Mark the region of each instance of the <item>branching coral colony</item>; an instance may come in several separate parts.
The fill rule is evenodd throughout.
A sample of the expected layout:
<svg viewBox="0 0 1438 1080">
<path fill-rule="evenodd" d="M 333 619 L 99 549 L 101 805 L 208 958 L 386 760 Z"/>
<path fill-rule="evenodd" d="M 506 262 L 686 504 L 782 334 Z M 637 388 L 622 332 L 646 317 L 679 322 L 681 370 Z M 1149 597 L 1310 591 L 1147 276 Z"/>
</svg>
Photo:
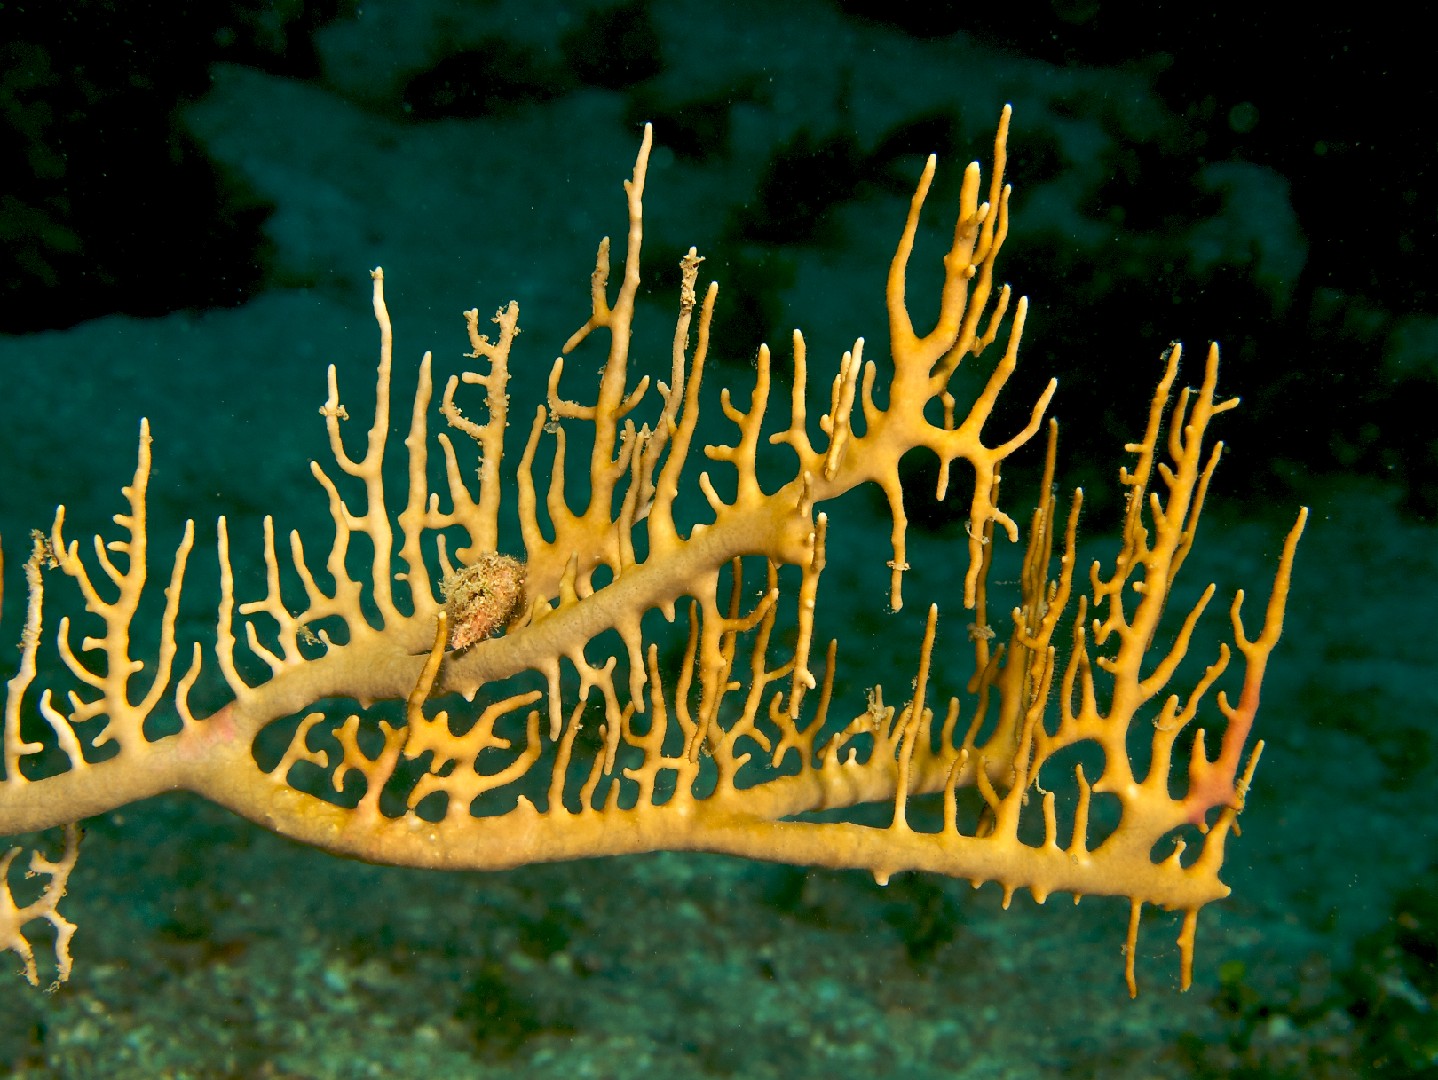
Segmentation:
<svg viewBox="0 0 1438 1080">
<path fill-rule="evenodd" d="M 589 319 L 565 344 L 566 355 L 604 330 L 608 350 L 595 397 L 575 400 L 576 380 L 557 359 L 512 475 L 503 470 L 517 304 L 499 310 L 493 340 L 467 312 L 475 370 L 449 376 L 437 409 L 449 426 L 430 462 L 431 356 L 422 358 L 407 438 L 408 484 L 396 500 L 387 488 L 392 341 L 380 270 L 372 275 L 381 342 L 373 422 L 360 455 L 346 449 L 337 374 L 331 366 L 323 413 L 334 464 L 311 464 L 335 524 L 323 565 L 296 531 L 282 544 L 264 520 L 265 583 L 236 580 L 225 519 L 217 523 L 220 602 L 212 636 L 182 643 L 177 626 L 195 529 L 187 522 L 160 597 L 152 580 L 145 500 L 152 453 L 147 425 L 115 538 L 96 537 L 91 551 L 67 536 L 63 506 L 23 566 L 28 592 L 18 666 L 6 686 L 0 833 L 65 828 L 60 855 L 4 856 L 0 941 L 38 982 L 29 924 L 49 921 L 60 982 L 69 975 L 72 925 L 57 908 L 77 855 L 79 820 L 164 791 L 191 790 L 287 837 L 378 864 L 477 869 L 662 849 L 698 850 L 889 875 L 917 869 L 1032 891 L 1128 897 L 1127 979 L 1132 992 L 1139 915 L 1146 904 L 1184 912 L 1179 942 L 1187 987 L 1199 909 L 1229 892 L 1217 875 L 1262 744 L 1247 748 L 1267 660 L 1278 638 L 1303 512 L 1285 542 L 1260 634 L 1247 636 L 1237 593 L 1230 620 L 1243 671 L 1237 698 L 1210 691 L 1231 663 L 1226 644 L 1183 690 L 1172 685 L 1213 586 L 1162 636 L 1159 619 L 1190 547 L 1221 444 L 1206 444 L 1210 420 L 1237 403 L 1216 398 L 1217 349 L 1209 349 L 1201 386 L 1170 401 L 1181 349 L 1172 345 L 1133 462 L 1119 474 L 1127 495 L 1121 545 L 1111 567 L 1092 566 L 1088 596 L 1073 597 L 1079 491 L 1063 516 L 1052 493 L 1028 517 L 1019 605 L 990 628 L 989 575 L 996 533 L 1018 542 L 1021 529 L 997 504 L 1000 463 L 1039 433 L 1055 384 L 1048 384 L 1021 431 L 987 439 L 983 430 L 1015 365 L 1027 304 L 994 287 L 994 266 L 1008 228 L 1004 110 L 986 202 L 977 163 L 967 167 L 935 327 L 920 335 L 907 312 L 906 270 L 936 162 L 926 163 L 888 274 L 891 362 L 865 360 L 862 339 L 840 360 L 825 414 L 810 421 L 805 340 L 795 332 L 788 422 L 771 418 L 771 353 L 761 347 L 747 408 L 725 387 L 718 405 L 735 430 L 729 442 L 703 447 L 716 479 L 696 466 L 694 449 L 717 285 L 698 295 L 699 255 L 684 256 L 668 383 L 630 372 L 650 131 L 626 187 L 629 223 L 623 278 L 611 303 L 609 241 L 599 244 Z M 815 648 L 815 606 L 825 561 L 828 502 L 866 483 L 877 486 L 892 514 L 889 604 L 900 609 L 907 539 L 900 457 L 919 447 L 938 457 L 941 500 L 956 461 L 973 468 L 963 594 L 974 660 L 966 701 L 930 706 L 931 682 L 953 682 L 956 648 L 938 646 L 937 604 L 927 608 L 911 701 L 895 708 L 876 686 L 854 715 L 835 700 L 836 645 Z M 1004 337 L 1001 355 L 966 408 L 953 397 L 954 374 Z M 806 819 L 805 811 L 888 803 L 888 826 Z M 86 611 L 46 627 L 47 590 L 77 590 Z M 588 493 L 562 483 L 581 430 L 588 445 Z M 760 482 L 759 460 L 765 435 L 797 462 Z M 524 552 L 499 555 L 502 506 L 517 519 Z M 942 807 L 930 829 L 911 822 L 911 800 L 927 794 Z M 1056 429 L 1050 421 L 1041 492 L 1054 491 Z M 696 488 L 709 505 L 696 522 L 678 508 Z M 1222 716 L 1215 757 L 1207 754 L 1203 723 Z M 223 708 L 197 718 L 206 679 Z M 461 411 L 459 389 L 474 384 L 484 397 Z M 346 698 L 354 712 L 321 709 Z"/>
</svg>

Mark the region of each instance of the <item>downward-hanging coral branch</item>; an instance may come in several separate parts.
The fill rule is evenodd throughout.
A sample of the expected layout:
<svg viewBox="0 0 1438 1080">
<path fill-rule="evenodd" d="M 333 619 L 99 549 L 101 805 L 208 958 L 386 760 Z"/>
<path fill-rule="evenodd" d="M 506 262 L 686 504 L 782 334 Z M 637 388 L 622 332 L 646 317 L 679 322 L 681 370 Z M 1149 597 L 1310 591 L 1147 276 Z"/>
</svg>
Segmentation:
<svg viewBox="0 0 1438 1080">
<path fill-rule="evenodd" d="M 6 687 L 0 832 L 69 826 L 62 857 L 30 859 L 50 885 L 19 904 L 10 875 L 18 847 L 0 865 L 0 940 L 38 981 L 26 925 L 48 919 L 63 980 L 72 926 L 56 910 L 76 854 L 75 820 L 165 791 L 189 789 L 289 837 L 379 863 L 472 869 L 660 849 L 704 850 L 875 873 L 926 870 L 1017 891 L 1115 894 L 1130 899 L 1128 984 L 1141 909 L 1149 903 L 1185 912 L 1181 966 L 1188 985 L 1197 911 L 1228 892 L 1217 873 L 1261 745 L 1248 747 L 1264 669 L 1278 636 L 1302 514 L 1285 544 L 1260 634 L 1248 638 L 1238 593 L 1230 617 L 1243 677 L 1236 698 L 1214 689 L 1233 658 L 1226 644 L 1187 686 L 1175 685 L 1213 586 L 1175 623 L 1163 621 L 1220 453 L 1208 425 L 1237 402 L 1217 398 L 1218 349 L 1210 349 L 1199 388 L 1171 401 L 1181 350 L 1171 346 L 1145 431 L 1121 476 L 1128 507 L 1114 563 L 1075 580 L 1079 492 L 1061 517 L 1055 496 L 1057 427 L 1050 423 L 1038 505 L 1025 532 L 998 504 L 1001 464 L 1038 434 L 1056 384 L 1049 383 L 1018 430 L 992 431 L 995 406 L 1017 362 L 1027 303 L 995 285 L 995 263 L 1009 231 L 1005 109 L 985 198 L 978 164 L 965 170 L 934 326 L 921 333 L 908 313 L 907 274 L 936 162 L 925 164 L 887 279 L 890 357 L 876 363 L 860 338 L 836 365 L 823 414 L 811 419 L 810 357 L 797 331 L 787 376 L 763 346 L 748 394 L 703 387 L 719 287 L 699 288 L 700 255 L 682 257 L 673 347 L 661 380 L 632 355 L 650 130 L 625 188 L 629 220 L 621 280 L 612 287 L 610 241 L 598 245 L 588 318 L 567 342 L 519 447 L 505 445 L 518 305 L 499 310 L 493 339 L 467 314 L 473 369 L 448 374 L 436 413 L 448 424 L 431 462 L 432 357 L 421 360 L 401 470 L 389 470 L 393 344 L 382 271 L 374 271 L 374 308 L 382 337 L 371 424 L 358 442 L 334 366 L 322 408 L 332 461 L 311 466 L 334 522 L 328 550 L 263 521 L 264 582 L 238 579 L 226 520 L 217 523 L 220 599 L 211 640 L 179 642 L 178 617 L 195 531 L 186 523 L 159 604 L 149 604 L 148 426 L 115 540 L 96 537 L 90 554 L 66 536 L 63 506 L 25 564 L 28 597 L 19 666 Z M 896 707 L 878 686 L 847 713 L 836 695 L 837 644 L 815 647 L 833 500 L 865 484 L 882 491 L 892 520 L 888 545 L 867 554 L 891 567 L 890 607 L 900 609 L 909 553 L 901 458 L 917 449 L 938 458 L 940 499 L 970 474 L 963 592 L 974 664 L 961 672 L 955 624 L 932 602 L 917 640 L 913 698 Z M 994 547 L 1024 540 L 1020 595 L 1001 643 L 989 583 Z M 806 819 L 804 812 L 875 802 L 893 807 L 888 827 Z M 73 589 L 85 614 L 45 626 L 50 588 Z M 226 686 L 230 702 L 201 720 L 189 702 L 198 683 Z M 972 400 L 959 400 L 955 375 L 999 347 Z M 910 805 L 924 795 L 941 802 L 938 829 L 916 829 Z M 597 384 L 571 370 L 598 341 L 606 348 Z M 1195 728 L 1184 782 L 1172 775 L 1178 737 Z M 715 404 L 733 434 L 701 448 Z M 587 484 L 565 486 L 569 456 L 587 456 Z M 1065 751 L 1086 745 L 1102 760 L 1093 777 Z M 776 472 L 765 443 L 787 447 L 794 464 Z M 274 725 L 284 749 L 265 754 L 256 739 Z M 1116 812 L 1096 828 L 1094 800 L 1113 799 Z M 787 418 L 775 407 L 774 382 L 788 380 Z M 135 638 L 155 642 L 153 656 L 133 656 Z"/>
</svg>

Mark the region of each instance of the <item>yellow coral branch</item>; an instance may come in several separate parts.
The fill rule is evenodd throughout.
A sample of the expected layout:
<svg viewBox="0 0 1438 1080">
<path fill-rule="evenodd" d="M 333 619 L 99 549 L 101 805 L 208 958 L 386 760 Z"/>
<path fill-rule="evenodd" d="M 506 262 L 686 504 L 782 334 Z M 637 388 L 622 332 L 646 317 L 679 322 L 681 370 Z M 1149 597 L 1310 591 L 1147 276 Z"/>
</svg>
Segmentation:
<svg viewBox="0 0 1438 1080">
<path fill-rule="evenodd" d="M 274 519 L 263 519 L 263 583 L 236 580 L 227 521 L 217 522 L 219 604 L 209 640 L 179 640 L 180 610 L 194 528 L 184 527 L 157 617 L 146 604 L 150 438 L 145 425 L 116 540 L 95 539 L 91 556 L 64 535 L 64 507 L 24 567 L 28 596 L 18 669 L 5 687 L 0 833 L 62 825 L 163 791 L 190 790 L 306 844 L 377 862 L 470 870 L 656 849 L 703 850 L 874 873 L 925 870 L 1017 892 L 1121 895 L 1129 901 L 1127 981 L 1145 904 L 1183 911 L 1179 950 L 1187 986 L 1198 910 L 1227 893 L 1218 870 L 1258 756 L 1248 745 L 1266 665 L 1277 642 L 1303 514 L 1285 543 L 1260 634 L 1249 639 L 1234 597 L 1232 639 L 1189 686 L 1176 685 L 1214 587 L 1171 624 L 1162 617 L 1189 552 L 1220 453 L 1208 427 L 1237 400 L 1217 398 L 1218 349 L 1209 350 L 1200 386 L 1169 404 L 1182 350 L 1171 347 L 1133 463 L 1119 474 L 1128 502 L 1113 563 L 1075 581 L 1079 491 L 1060 524 L 1056 424 L 1050 422 L 1038 498 L 1025 528 L 999 504 L 1001 471 L 1039 431 L 1057 384 L 1051 380 L 1018 430 L 994 435 L 989 422 L 1017 364 L 1028 304 L 994 276 L 1009 227 L 1005 108 L 986 189 L 977 163 L 965 170 L 933 328 L 917 332 L 908 307 L 908 273 L 937 162 L 926 162 L 904 221 L 886 285 L 891 355 L 875 358 L 862 337 L 834 364 L 826 412 L 810 419 L 811 357 L 794 332 L 788 422 L 767 415 L 785 363 L 760 346 L 752 386 L 720 389 L 717 415 L 734 429 L 692 453 L 711 406 L 703 383 L 719 295 L 693 247 L 680 258 L 673 347 L 652 375 L 633 352 L 650 129 L 624 186 L 628 227 L 620 285 L 610 298 L 611 244 L 601 240 L 590 279 L 589 314 L 556 360 L 513 469 L 505 467 L 510 367 L 520 328 L 516 303 L 498 309 L 493 341 L 465 314 L 474 369 L 448 373 L 436 407 L 432 355 L 422 356 L 405 439 L 407 488 L 397 498 L 385 485 L 395 341 L 378 268 L 371 297 L 381 337 L 372 416 L 360 454 L 347 450 L 338 370 L 330 366 L 322 408 L 332 464 L 310 464 L 334 525 L 321 575 L 298 532 L 277 544 Z M 972 612 L 966 633 L 929 601 L 908 702 L 888 703 L 880 685 L 844 719 L 836 690 L 840 648 L 831 640 L 812 661 L 842 495 L 871 484 L 890 508 L 889 552 L 891 608 L 901 608 L 911 489 L 898 466 L 915 449 L 938 458 L 940 499 L 971 469 L 961 604 Z M 0 941 L 38 978 L 24 924 L 44 918 L 54 927 L 60 979 L 69 973 L 69 925 L 55 909 L 76 854 L 73 825 L 61 860 L 31 859 L 52 884 L 30 905 L 18 904 L 0 875 Z M 989 624 L 1002 607 L 989 578 L 997 543 L 1025 541 L 1018 596 L 1003 627 Z M 44 639 L 49 570 L 68 581 L 87 612 Z M 203 673 L 228 686 L 233 699 L 203 720 L 191 715 L 189 693 Z M 886 827 L 802 817 L 863 803 L 891 807 Z M 954 376 L 1002 339 L 1002 352 L 965 401 Z M 284 720 L 293 734 L 268 768 L 256 761 L 256 736 Z M 1182 793 L 1171 792 L 1174 739 L 1197 726 Z M 1103 762 L 1095 780 L 1057 755 L 1085 743 Z M 923 796 L 940 801 L 942 825 L 926 832 L 910 809 Z M 587 457 L 586 489 L 565 490 L 566 454 Z M 1117 802 L 1117 823 L 1102 833 L 1090 813 L 1095 797 Z M 1235 650 L 1244 670 L 1236 698 L 1219 687 Z M 794 455 L 786 469 L 760 452 L 766 436 Z M 498 551 L 505 514 L 524 550 Z M 430 411 L 447 423 L 431 463 Z M 1207 758 L 1203 731 L 1222 727 L 1217 757 Z M 24 728 L 32 699 L 49 730 Z M 150 657 L 133 656 L 135 635 L 156 643 Z M 959 794 L 975 787 L 981 812 Z"/>
</svg>

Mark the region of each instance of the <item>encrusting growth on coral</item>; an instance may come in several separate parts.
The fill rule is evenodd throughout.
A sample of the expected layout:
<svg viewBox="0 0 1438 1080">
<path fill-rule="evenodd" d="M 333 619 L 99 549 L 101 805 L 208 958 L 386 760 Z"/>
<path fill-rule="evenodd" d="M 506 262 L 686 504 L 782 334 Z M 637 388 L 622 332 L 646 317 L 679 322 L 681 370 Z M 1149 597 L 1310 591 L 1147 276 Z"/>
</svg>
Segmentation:
<svg viewBox="0 0 1438 1080">
<path fill-rule="evenodd" d="M 890 358 L 875 362 L 859 339 L 837 364 L 822 415 L 810 418 L 810 357 L 795 331 L 786 420 L 774 401 L 775 361 L 761 346 L 747 401 L 726 387 L 717 395 L 729 441 L 698 444 L 717 284 L 700 289 L 697 251 L 682 258 L 677 321 L 663 378 L 636 370 L 630 352 L 639 285 L 649 128 L 629 181 L 622 279 L 613 287 L 609 241 L 601 242 L 591 280 L 591 313 L 556 360 L 511 467 L 509 367 L 520 315 L 514 302 L 498 311 L 492 338 L 467 313 L 473 368 L 447 376 L 437 409 L 449 428 L 431 441 L 432 357 L 421 359 L 400 470 L 390 471 L 392 333 L 379 269 L 372 296 L 381 339 L 372 424 L 355 454 L 333 366 L 322 411 L 333 461 L 311 466 L 334 521 L 327 552 L 264 519 L 264 581 L 235 574 L 226 520 L 217 522 L 220 605 L 205 640 L 181 641 L 177 627 L 196 530 L 187 522 L 163 580 L 152 582 L 146 502 L 151 436 L 142 422 L 138 461 L 114 535 L 85 546 L 68 536 L 63 506 L 24 566 L 28 595 L 19 662 L 5 692 L 0 833 L 66 827 L 62 856 L 29 858 L 46 887 L 24 891 L 5 856 L 0 884 L 0 946 L 20 955 L 31 983 L 39 980 L 26 927 L 49 920 L 60 981 L 69 976 L 71 925 L 57 910 L 77 849 L 76 820 L 163 792 L 188 789 L 301 843 L 379 863 L 472 870 L 669 848 L 891 874 L 918 869 L 1034 894 L 1119 895 L 1130 902 L 1126 975 L 1133 989 L 1136 934 L 1146 904 L 1182 912 L 1182 973 L 1188 985 L 1199 909 L 1229 892 L 1218 873 L 1260 750 L 1249 742 L 1266 664 L 1278 638 L 1303 513 L 1285 543 L 1260 630 L 1250 637 L 1240 590 L 1229 608 L 1232 637 L 1201 671 L 1180 670 L 1213 586 L 1172 624 L 1162 622 L 1221 453 L 1208 425 L 1237 401 L 1217 396 L 1218 349 L 1209 348 L 1197 389 L 1174 393 L 1181 348 L 1170 346 L 1145 429 L 1120 476 L 1128 506 L 1114 562 L 1075 576 L 1080 491 L 1064 513 L 1056 500 L 1056 425 L 1049 421 L 1041 487 L 1026 530 L 998 505 L 1001 464 L 1043 430 L 1051 382 L 1017 431 L 988 432 L 997 399 L 1015 368 L 1027 305 L 993 278 L 1009 225 L 1005 108 L 986 194 L 977 163 L 965 170 L 934 326 L 920 332 L 908 313 L 907 273 L 936 161 L 925 164 L 888 275 Z M 938 458 L 940 499 L 971 469 L 962 600 L 973 615 L 962 650 L 928 605 L 910 701 L 891 705 L 877 685 L 855 712 L 841 712 L 838 647 L 815 642 L 832 500 L 866 484 L 883 493 L 891 520 L 888 560 L 892 609 L 904 604 L 909 499 L 899 460 L 916 449 Z M 1023 540 L 1020 596 L 1007 615 L 997 611 L 989 577 L 997 545 Z M 805 816 L 864 803 L 891 806 L 887 827 Z M 607 347 L 595 392 L 571 355 L 594 339 Z M 46 622 L 47 593 L 75 590 L 84 613 Z M 963 399 L 955 373 L 998 352 Z M 1237 658 L 1237 694 L 1211 690 Z M 939 811 L 928 828 L 912 809 L 926 795 Z"/>
</svg>

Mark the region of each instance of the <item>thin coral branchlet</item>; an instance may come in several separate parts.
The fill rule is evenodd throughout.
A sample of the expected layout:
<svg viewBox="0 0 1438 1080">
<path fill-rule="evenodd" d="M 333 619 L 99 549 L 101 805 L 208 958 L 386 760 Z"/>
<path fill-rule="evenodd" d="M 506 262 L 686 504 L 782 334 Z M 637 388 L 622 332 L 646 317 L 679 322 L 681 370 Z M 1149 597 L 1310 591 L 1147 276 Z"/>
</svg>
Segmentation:
<svg viewBox="0 0 1438 1080">
<path fill-rule="evenodd" d="M 375 863 L 472 870 L 669 848 L 871 872 L 881 883 L 900 871 L 924 871 L 1033 894 L 1116 895 L 1130 902 L 1125 971 L 1131 992 L 1140 915 L 1148 905 L 1181 912 L 1182 985 L 1190 982 L 1198 911 L 1229 892 L 1218 875 L 1262 746 L 1250 739 L 1306 513 L 1287 536 L 1260 629 L 1251 637 L 1239 591 L 1230 607 L 1231 638 L 1196 677 L 1183 681 L 1213 585 L 1173 622 L 1165 619 L 1221 453 L 1209 425 L 1237 402 L 1217 396 L 1218 348 L 1209 348 L 1199 387 L 1174 394 L 1182 349 L 1170 346 L 1144 432 L 1120 477 L 1127 508 L 1114 561 L 1081 574 L 1075 550 L 1082 491 L 1059 509 L 1056 423 L 1047 424 L 1037 505 L 1022 524 L 1000 505 L 1000 476 L 1041 431 L 1057 384 L 1050 381 L 1016 429 L 994 432 L 996 405 L 1016 367 L 1028 303 L 995 278 L 1009 227 L 1008 108 L 1000 120 L 987 187 L 976 162 L 965 170 L 932 327 L 917 329 L 909 310 L 909 269 L 938 162 L 927 160 L 902 225 L 885 288 L 891 355 L 877 360 L 861 338 L 841 356 L 825 389 L 796 330 L 788 365 L 760 346 L 751 390 L 704 389 L 719 285 L 698 280 L 703 259 L 692 247 L 680 259 L 673 347 L 658 369 L 633 349 L 652 135 L 647 125 L 626 193 L 627 228 L 617 282 L 610 240 L 600 241 L 589 283 L 589 313 L 550 369 L 546 391 L 507 445 L 519 305 L 499 308 L 492 338 L 466 313 L 472 367 L 447 374 L 436 406 L 432 356 L 422 356 L 402 447 L 390 439 L 394 345 L 382 270 L 374 270 L 372 302 L 381 337 L 372 411 L 342 403 L 340 372 L 330 366 L 322 412 L 330 458 L 310 465 L 334 526 L 327 546 L 263 519 L 263 582 L 236 574 L 227 520 L 215 526 L 220 603 L 211 634 L 182 641 L 180 615 L 196 532 L 187 522 L 167 563 L 150 547 L 148 423 L 115 534 L 86 546 L 67 536 L 64 506 L 25 564 L 26 602 L 19 663 L 5 690 L 0 834 L 66 827 L 63 855 L 28 863 L 49 885 L 21 904 L 8 877 L 20 849 L 2 858 L 0 940 L 39 981 L 29 923 L 49 923 L 59 981 L 70 975 L 71 925 L 57 910 L 78 850 L 74 822 L 163 792 L 189 790 L 299 842 Z M 824 575 L 848 491 L 872 485 L 889 507 L 889 540 L 857 553 L 889 568 L 889 609 L 903 610 L 910 500 L 900 460 L 917 449 L 938 459 L 937 496 L 966 502 L 961 604 L 971 613 L 950 632 L 939 613 L 950 597 L 927 598 L 909 701 L 897 704 L 880 684 L 842 711 L 839 644 L 822 640 Z M 1006 605 L 992 580 L 996 547 L 1022 544 L 1017 595 Z M 890 807 L 887 826 L 805 816 L 869 803 Z M 85 606 L 83 616 L 46 620 L 47 595 L 63 587 Z M 700 445 L 700 417 L 716 404 L 729 440 Z M 257 738 L 285 720 L 289 743 L 259 762 Z M 196 716 L 197 684 L 227 696 L 209 716 Z M 921 827 L 915 799 L 938 803 L 938 827 Z M 965 397 L 957 373 L 978 366 L 977 392 Z M 1074 758 L 1081 746 L 1102 760 L 1092 777 Z M 764 445 L 787 447 L 788 468 L 774 465 Z M 358 440 L 346 436 L 362 412 L 373 418 Z M 403 474 L 385 470 L 389 452 L 405 454 Z M 1238 667 L 1236 694 L 1218 685 Z M 564 485 L 577 466 L 589 482 Z"/>
</svg>

